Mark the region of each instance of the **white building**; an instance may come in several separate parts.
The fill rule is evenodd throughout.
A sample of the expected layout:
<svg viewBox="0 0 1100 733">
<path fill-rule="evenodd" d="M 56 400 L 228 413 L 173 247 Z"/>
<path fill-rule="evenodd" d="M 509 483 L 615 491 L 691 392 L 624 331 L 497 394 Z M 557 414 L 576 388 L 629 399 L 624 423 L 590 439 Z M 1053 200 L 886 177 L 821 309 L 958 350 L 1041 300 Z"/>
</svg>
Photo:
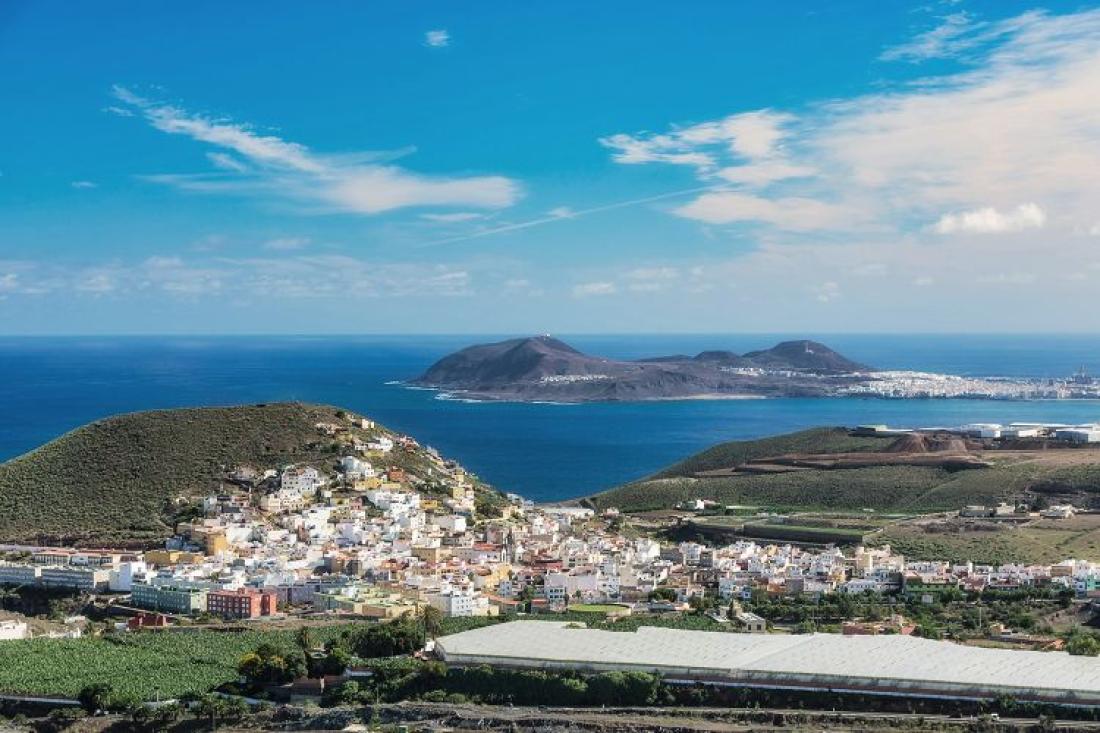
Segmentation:
<svg viewBox="0 0 1100 733">
<path fill-rule="evenodd" d="M 131 592 L 134 580 L 144 581 L 149 573 L 149 568 L 144 561 L 121 562 L 118 567 L 110 572 L 108 586 L 111 591 L 124 592 Z"/>
<path fill-rule="evenodd" d="M 394 443 L 393 440 L 385 436 L 380 436 L 367 444 L 367 450 L 384 453 L 388 453 L 392 451 L 394 447 Z"/>
<path fill-rule="evenodd" d="M 467 531 L 467 520 L 465 516 L 456 514 L 451 514 L 447 515 L 437 516 L 432 519 L 432 523 L 439 527 L 443 530 L 455 534 L 461 534 Z"/>
<path fill-rule="evenodd" d="M 19 640 L 29 638 L 30 634 L 29 628 L 26 622 L 11 620 L 4 620 L 0 622 L 0 641 L 4 641 Z"/>
<path fill-rule="evenodd" d="M 376 476 L 376 471 L 370 462 L 353 456 L 346 456 L 340 459 L 340 466 L 342 471 L 347 479 L 353 481 L 370 479 Z"/>
<path fill-rule="evenodd" d="M 429 604 L 439 610 L 444 616 L 453 617 L 486 616 L 495 615 L 496 608 L 490 605 L 487 597 L 472 589 L 448 588 L 427 594 L 427 600 Z"/>
<path fill-rule="evenodd" d="M 309 466 L 290 466 L 283 470 L 280 479 L 280 485 L 284 490 L 295 491 L 304 495 L 313 494 L 326 483 L 319 470 Z"/>
</svg>

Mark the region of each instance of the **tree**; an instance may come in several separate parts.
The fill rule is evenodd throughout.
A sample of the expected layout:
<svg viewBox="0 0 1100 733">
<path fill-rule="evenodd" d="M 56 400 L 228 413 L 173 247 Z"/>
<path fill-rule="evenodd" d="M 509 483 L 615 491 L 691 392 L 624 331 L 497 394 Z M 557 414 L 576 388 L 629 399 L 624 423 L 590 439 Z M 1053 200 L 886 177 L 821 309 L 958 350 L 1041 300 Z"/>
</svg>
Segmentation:
<svg viewBox="0 0 1100 733">
<path fill-rule="evenodd" d="M 305 657 L 298 651 L 284 652 L 269 644 L 261 644 L 256 650 L 243 656 L 238 665 L 238 672 L 254 687 L 273 684 L 283 684 L 305 675 L 307 671 Z"/>
<path fill-rule="evenodd" d="M 675 589 L 667 587 L 660 587 L 649 593 L 649 601 L 665 601 L 672 602 L 676 600 L 678 596 L 677 592 Z"/>
<path fill-rule="evenodd" d="M 349 680 L 341 685 L 325 690 L 322 704 L 326 706 L 353 705 L 359 701 L 360 693 L 360 687 L 358 682 L 354 680 Z"/>
<path fill-rule="evenodd" d="M 345 646 L 337 641 L 331 641 L 326 644 L 326 655 L 316 663 L 311 671 L 311 676 L 340 675 L 344 673 L 351 662 L 352 656 Z"/>
<path fill-rule="evenodd" d="M 166 729 L 180 717 L 181 709 L 177 703 L 169 703 L 155 706 L 140 705 L 131 712 L 131 719 L 137 727 L 158 731 Z"/>
<path fill-rule="evenodd" d="M 315 648 L 315 642 L 310 628 L 306 626 L 301 626 L 296 632 L 295 639 L 298 646 L 303 652 L 307 653 Z"/>
<path fill-rule="evenodd" d="M 1094 657 L 1100 655 L 1100 643 L 1094 635 L 1081 632 L 1076 632 L 1069 637 L 1066 646 L 1066 650 L 1070 655 L 1087 656 Z"/>
<path fill-rule="evenodd" d="M 442 633 L 444 616 L 440 610 L 434 606 L 427 604 L 421 607 L 420 616 L 424 637 L 433 639 Z"/>
<path fill-rule="evenodd" d="M 106 683 L 94 683 L 81 689 L 78 694 L 77 699 L 83 709 L 89 714 L 93 715 L 100 711 L 109 710 L 115 695 L 113 687 Z"/>
<path fill-rule="evenodd" d="M 395 622 L 374 624 L 361 628 L 349 636 L 349 644 L 356 655 L 363 658 L 387 657 L 410 654 L 419 650 L 423 647 L 425 639 L 422 624 L 415 620 L 403 619 Z"/>
</svg>

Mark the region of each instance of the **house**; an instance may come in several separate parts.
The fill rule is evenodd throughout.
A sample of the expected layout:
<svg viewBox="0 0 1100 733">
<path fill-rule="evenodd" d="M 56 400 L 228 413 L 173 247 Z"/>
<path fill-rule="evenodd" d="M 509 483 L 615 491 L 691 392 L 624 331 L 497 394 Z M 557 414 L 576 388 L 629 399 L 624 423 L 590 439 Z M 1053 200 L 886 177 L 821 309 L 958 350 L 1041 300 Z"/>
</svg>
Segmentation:
<svg viewBox="0 0 1100 733">
<path fill-rule="evenodd" d="M 1070 504 L 1063 504 L 1061 505 L 1053 505 L 1040 511 L 1040 517 L 1050 519 L 1067 519 L 1073 517 L 1077 510 Z"/>
<path fill-rule="evenodd" d="M 767 633 L 767 623 L 764 618 L 754 613 L 743 611 L 735 615 L 734 620 L 740 630 L 746 633 Z"/>
<path fill-rule="evenodd" d="M 158 629 L 169 627 L 169 622 L 166 615 L 158 613 L 151 613 L 141 612 L 129 619 L 126 625 L 129 630 L 133 631 L 152 628 Z"/>
</svg>

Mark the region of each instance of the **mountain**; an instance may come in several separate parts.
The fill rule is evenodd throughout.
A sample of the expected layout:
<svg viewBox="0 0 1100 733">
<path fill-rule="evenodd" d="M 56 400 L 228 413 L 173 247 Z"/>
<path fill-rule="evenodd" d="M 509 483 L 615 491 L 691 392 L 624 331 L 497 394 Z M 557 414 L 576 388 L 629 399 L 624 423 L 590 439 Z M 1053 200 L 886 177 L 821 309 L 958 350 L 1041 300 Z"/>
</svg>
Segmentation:
<svg viewBox="0 0 1100 733">
<path fill-rule="evenodd" d="M 608 361 L 587 356 L 561 341 L 548 336 L 538 336 L 467 347 L 438 361 L 417 381 L 422 384 L 441 385 L 463 384 L 472 389 L 490 388 L 525 381 L 537 381 L 551 376 L 596 374 L 604 372 L 608 367 Z"/>
<path fill-rule="evenodd" d="M 869 369 L 814 341 L 786 341 L 769 349 L 742 355 L 726 350 L 706 350 L 696 355 L 655 356 L 634 361 L 615 360 L 585 354 L 562 341 L 546 335 L 471 346 L 440 359 L 410 385 L 462 392 L 467 396 L 484 399 L 583 401 L 624 401 L 704 397 L 825 396 L 835 388 L 858 381 L 851 373 Z"/>
<path fill-rule="evenodd" d="M 818 373 L 847 373 L 871 370 L 867 366 L 851 360 L 845 357 L 821 343 L 809 340 L 796 340 L 783 342 L 767 350 L 754 351 L 744 354 L 743 359 L 755 366 L 785 369 L 794 369 L 810 371 Z"/>
<path fill-rule="evenodd" d="M 290 463 L 308 462 L 327 472 L 342 453 L 344 443 L 389 432 L 380 427 L 363 428 L 352 413 L 335 407 L 297 403 L 275 403 L 257 405 L 164 410 L 126 414 L 99 420 L 76 429 L 28 453 L 0 464 L 0 542 L 65 543 L 100 545 L 159 543 L 172 532 L 173 523 L 189 510 L 188 499 L 204 496 L 222 486 L 228 470 L 241 465 L 259 470 L 278 469 Z M 395 451 L 387 462 L 416 473 L 427 464 L 422 452 Z M 317 423 L 342 425 L 346 430 L 335 437 L 318 430 Z"/>
</svg>

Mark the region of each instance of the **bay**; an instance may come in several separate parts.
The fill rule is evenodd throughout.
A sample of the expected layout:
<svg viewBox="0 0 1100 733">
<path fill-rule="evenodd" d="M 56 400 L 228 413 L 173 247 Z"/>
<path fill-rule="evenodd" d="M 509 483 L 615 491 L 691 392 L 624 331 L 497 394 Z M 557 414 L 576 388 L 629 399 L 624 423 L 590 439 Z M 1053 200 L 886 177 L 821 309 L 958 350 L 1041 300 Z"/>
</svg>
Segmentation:
<svg viewBox="0 0 1100 733">
<path fill-rule="evenodd" d="M 638 478 L 719 441 L 762 436 L 815 426 L 883 422 L 897 426 L 955 425 L 967 422 L 1053 421 L 1074 423 L 1100 421 L 1100 403 L 1092 401 L 1038 401 L 809 399 L 727 400 L 567 405 L 468 402 L 440 399 L 438 393 L 391 384 L 418 375 L 439 357 L 461 347 L 500 336 L 188 336 L 0 338 L 0 459 L 12 458 L 86 422 L 123 412 L 160 408 L 298 400 L 333 404 L 359 411 L 441 450 L 500 488 L 543 502 L 575 497 Z M 819 335 L 810 335 L 853 359 L 885 369 L 913 369 L 976 376 L 1063 377 L 1082 367 L 1100 375 L 1100 337 L 1071 335 Z M 621 359 L 726 348 L 738 352 L 767 347 L 791 335 L 556 335 L 583 351 Z"/>
</svg>

